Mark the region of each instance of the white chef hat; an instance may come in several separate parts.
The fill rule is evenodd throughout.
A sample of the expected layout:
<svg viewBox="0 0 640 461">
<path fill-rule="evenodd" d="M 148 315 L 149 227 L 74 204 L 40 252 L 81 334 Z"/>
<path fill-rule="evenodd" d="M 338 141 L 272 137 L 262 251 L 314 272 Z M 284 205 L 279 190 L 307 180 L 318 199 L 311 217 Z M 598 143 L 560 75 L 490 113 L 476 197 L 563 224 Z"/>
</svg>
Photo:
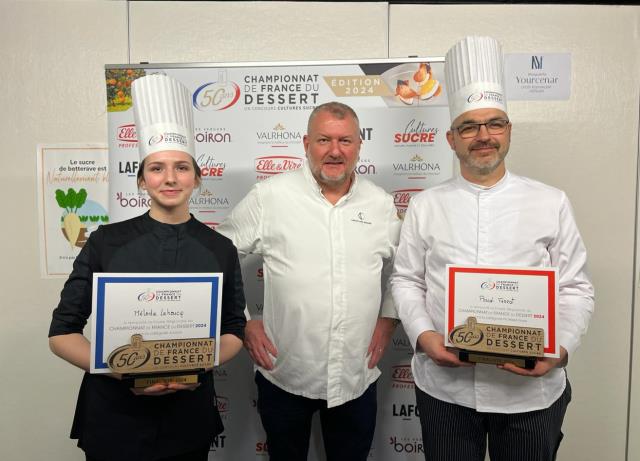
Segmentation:
<svg viewBox="0 0 640 461">
<path fill-rule="evenodd" d="M 183 84 L 171 77 L 161 74 L 152 74 L 135 79 L 132 84 L 132 94 L 134 114 L 140 159 L 144 160 L 148 155 L 165 150 L 175 150 L 184 152 L 195 158 L 193 115 L 191 105 L 191 93 Z"/>
<path fill-rule="evenodd" d="M 485 108 L 495 108 L 506 112 L 506 100 L 504 92 L 503 59 L 501 46 L 496 40 L 490 37 L 468 36 L 457 42 L 447 53 L 445 59 L 445 75 L 451 121 L 455 120 L 461 114 L 471 110 Z"/>
</svg>

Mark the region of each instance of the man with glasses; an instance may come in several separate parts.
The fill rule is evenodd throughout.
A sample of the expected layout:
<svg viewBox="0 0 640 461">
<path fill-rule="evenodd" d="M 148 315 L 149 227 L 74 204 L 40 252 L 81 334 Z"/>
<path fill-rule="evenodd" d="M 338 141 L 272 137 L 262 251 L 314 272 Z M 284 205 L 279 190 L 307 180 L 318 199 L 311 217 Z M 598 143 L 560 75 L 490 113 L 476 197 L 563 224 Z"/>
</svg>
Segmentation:
<svg viewBox="0 0 640 461">
<path fill-rule="evenodd" d="M 561 426 L 571 394 L 564 367 L 586 331 L 593 309 L 593 289 L 586 272 L 586 251 L 576 225 L 568 199 L 562 191 L 507 171 L 504 160 L 509 150 L 512 129 L 503 94 L 501 45 L 489 37 L 467 37 L 456 44 L 446 55 L 445 72 L 452 125 L 446 136 L 460 163 L 460 176 L 414 196 L 410 202 L 403 226 L 392 281 L 393 297 L 406 332 L 415 350 L 412 364 L 426 460 L 459 461 L 484 461 L 488 442 L 491 461 L 554 460 L 562 437 Z M 533 369 L 521 368 L 509 362 L 503 365 L 472 364 L 460 360 L 455 349 L 445 347 L 446 264 L 513 267 L 557 267 L 559 283 L 557 339 L 560 345 L 560 358 L 540 358 Z"/>
</svg>

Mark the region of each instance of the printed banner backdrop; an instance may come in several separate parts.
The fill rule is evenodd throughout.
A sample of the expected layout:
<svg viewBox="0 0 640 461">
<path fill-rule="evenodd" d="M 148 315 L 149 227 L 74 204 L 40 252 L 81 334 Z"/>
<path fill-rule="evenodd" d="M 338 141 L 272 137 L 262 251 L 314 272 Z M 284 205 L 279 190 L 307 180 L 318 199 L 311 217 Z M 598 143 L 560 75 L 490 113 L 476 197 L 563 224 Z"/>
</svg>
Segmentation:
<svg viewBox="0 0 640 461">
<path fill-rule="evenodd" d="M 203 173 L 203 182 L 198 194 L 191 198 L 191 210 L 196 218 L 215 228 L 256 182 L 302 166 L 305 158 L 302 141 L 309 115 L 315 106 L 328 101 L 344 102 L 354 108 L 359 117 L 363 143 L 356 173 L 373 181 L 393 195 L 399 214 L 403 215 L 413 194 L 452 177 L 454 158 L 445 137 L 449 122 L 442 58 L 411 58 L 403 60 L 374 60 L 358 62 L 322 62 L 167 65 L 106 65 L 107 105 L 109 129 L 109 209 L 111 221 L 116 222 L 142 214 L 148 209 L 149 199 L 135 184 L 139 160 L 130 89 L 131 82 L 141 76 L 153 73 L 165 73 L 183 82 L 193 92 L 196 156 Z M 424 459 L 419 420 L 416 413 L 414 389 L 411 367 L 412 348 L 400 327 L 379 367 L 383 373 L 378 383 L 378 422 L 370 459 L 382 461 L 391 459 L 414 460 Z M 256 394 L 251 360 L 243 350 L 239 357 L 215 370 L 218 405 L 226 430 L 212 443 L 210 459 L 235 461 L 268 458 L 266 440 L 256 409 Z M 261 258 L 249 254 L 242 262 L 248 308 L 253 313 L 261 313 L 263 304 Z M 319 461 L 325 458 L 317 419 L 312 436 L 309 460 Z"/>
<path fill-rule="evenodd" d="M 52 145 L 37 145 L 37 166 L 41 275 L 45 277 L 66 276 L 71 272 L 73 263 L 91 232 L 100 225 L 109 222 L 108 205 L 108 153 L 107 146 L 103 144 L 56 144 Z"/>
</svg>

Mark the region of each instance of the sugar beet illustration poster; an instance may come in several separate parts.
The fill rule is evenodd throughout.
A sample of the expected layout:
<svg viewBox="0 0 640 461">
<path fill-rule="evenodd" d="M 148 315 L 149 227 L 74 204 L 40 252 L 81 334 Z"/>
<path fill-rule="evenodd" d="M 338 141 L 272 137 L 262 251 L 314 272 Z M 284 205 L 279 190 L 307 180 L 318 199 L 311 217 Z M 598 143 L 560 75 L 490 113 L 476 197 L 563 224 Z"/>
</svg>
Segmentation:
<svg viewBox="0 0 640 461">
<path fill-rule="evenodd" d="M 44 277 L 65 276 L 71 272 L 74 260 L 86 242 L 90 234 L 101 225 L 109 222 L 108 205 L 108 151 L 106 145 L 95 144 L 82 145 L 38 145 L 38 198 L 39 202 L 41 271 Z"/>
</svg>

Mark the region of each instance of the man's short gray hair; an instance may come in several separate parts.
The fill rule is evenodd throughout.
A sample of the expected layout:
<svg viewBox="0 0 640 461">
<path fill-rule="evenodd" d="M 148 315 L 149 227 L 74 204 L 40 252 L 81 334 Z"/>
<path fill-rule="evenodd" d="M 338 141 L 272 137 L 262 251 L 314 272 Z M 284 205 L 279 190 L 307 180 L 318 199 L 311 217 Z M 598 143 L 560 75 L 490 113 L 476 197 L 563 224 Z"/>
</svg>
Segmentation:
<svg viewBox="0 0 640 461">
<path fill-rule="evenodd" d="M 348 116 L 352 117 L 356 123 L 358 133 L 360 130 L 358 116 L 350 106 L 339 102 L 333 101 L 318 105 L 311 113 L 308 120 L 307 133 L 309 133 L 314 118 L 321 112 L 327 112 L 337 119 L 341 120 Z"/>
</svg>

